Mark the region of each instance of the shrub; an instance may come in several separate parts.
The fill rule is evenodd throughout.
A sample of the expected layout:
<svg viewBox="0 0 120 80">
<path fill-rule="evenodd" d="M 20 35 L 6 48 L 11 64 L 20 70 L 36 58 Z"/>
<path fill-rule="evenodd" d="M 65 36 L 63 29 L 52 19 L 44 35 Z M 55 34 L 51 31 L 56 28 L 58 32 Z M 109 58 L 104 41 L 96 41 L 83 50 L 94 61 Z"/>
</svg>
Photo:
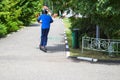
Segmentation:
<svg viewBox="0 0 120 80">
<path fill-rule="evenodd" d="M 19 27 L 22 26 L 23 26 L 24 23 L 21 21 L 18 20 L 16 21 Z"/>
<path fill-rule="evenodd" d="M 16 31 L 19 29 L 18 24 L 19 23 L 15 22 L 10 21 L 10 23 L 9 21 L 7 25 L 8 31 L 8 33 Z"/>
<path fill-rule="evenodd" d="M 0 38 L 5 36 L 7 33 L 6 26 L 2 24 L 0 24 Z"/>
</svg>

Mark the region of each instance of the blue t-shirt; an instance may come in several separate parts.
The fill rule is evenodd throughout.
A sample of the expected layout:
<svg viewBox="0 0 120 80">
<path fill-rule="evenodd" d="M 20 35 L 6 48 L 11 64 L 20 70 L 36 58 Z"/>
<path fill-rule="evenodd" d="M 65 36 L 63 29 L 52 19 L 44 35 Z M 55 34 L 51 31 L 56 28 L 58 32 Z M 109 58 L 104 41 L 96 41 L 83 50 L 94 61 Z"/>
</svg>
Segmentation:
<svg viewBox="0 0 120 80">
<path fill-rule="evenodd" d="M 41 25 L 42 29 L 46 29 L 50 28 L 50 23 L 54 22 L 53 21 L 52 17 L 51 16 L 46 14 L 43 14 L 38 17 L 38 22 L 39 20 L 42 24 Z"/>
</svg>

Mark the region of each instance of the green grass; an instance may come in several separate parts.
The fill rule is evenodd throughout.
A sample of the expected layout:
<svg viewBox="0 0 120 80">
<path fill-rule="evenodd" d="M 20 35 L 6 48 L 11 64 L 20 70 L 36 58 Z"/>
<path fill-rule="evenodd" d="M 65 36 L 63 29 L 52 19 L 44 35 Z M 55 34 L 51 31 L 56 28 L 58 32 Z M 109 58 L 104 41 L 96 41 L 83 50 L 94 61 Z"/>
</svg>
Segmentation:
<svg viewBox="0 0 120 80">
<path fill-rule="evenodd" d="M 85 50 L 84 49 L 83 54 L 80 49 L 72 49 L 71 47 L 70 51 L 70 53 L 71 51 L 70 56 L 75 57 L 82 56 L 83 57 L 87 57 L 99 59 L 106 60 L 120 60 L 120 55 L 118 56 L 116 56 L 112 57 L 107 54 L 109 53 L 95 51 L 89 50 Z"/>
<path fill-rule="evenodd" d="M 70 28 L 71 26 L 70 20 L 68 18 L 64 18 L 64 20 L 63 18 L 64 24 L 66 28 Z"/>
<path fill-rule="evenodd" d="M 72 46 L 72 37 L 71 33 L 72 33 L 70 29 L 69 29 L 71 26 L 70 20 L 68 18 L 64 18 L 63 21 L 66 28 L 66 32 L 68 40 L 68 44 L 70 48 L 70 56 L 76 57 L 79 56 L 84 57 L 88 57 L 100 59 L 105 60 L 120 60 L 120 55 L 118 55 L 114 57 L 111 57 L 107 54 L 109 53 L 95 51 L 89 50 L 84 50 L 83 54 L 81 51 L 81 49 L 73 49 Z"/>
<path fill-rule="evenodd" d="M 70 29 L 69 29 L 71 26 L 70 20 L 68 18 L 64 18 L 63 21 L 66 28 L 65 30 L 67 37 L 67 39 L 69 43 L 68 42 L 69 47 L 72 47 L 72 35 L 71 37 L 72 33 Z"/>
</svg>

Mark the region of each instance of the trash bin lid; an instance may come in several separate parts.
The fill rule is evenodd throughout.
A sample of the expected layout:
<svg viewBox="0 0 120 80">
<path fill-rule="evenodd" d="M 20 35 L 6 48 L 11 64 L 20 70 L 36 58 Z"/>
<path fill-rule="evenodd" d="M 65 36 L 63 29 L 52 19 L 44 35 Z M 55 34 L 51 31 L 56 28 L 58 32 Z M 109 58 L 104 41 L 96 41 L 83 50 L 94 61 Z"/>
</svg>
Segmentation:
<svg viewBox="0 0 120 80">
<path fill-rule="evenodd" d="M 74 32 L 76 30 L 79 30 L 79 28 L 73 28 Z"/>
</svg>

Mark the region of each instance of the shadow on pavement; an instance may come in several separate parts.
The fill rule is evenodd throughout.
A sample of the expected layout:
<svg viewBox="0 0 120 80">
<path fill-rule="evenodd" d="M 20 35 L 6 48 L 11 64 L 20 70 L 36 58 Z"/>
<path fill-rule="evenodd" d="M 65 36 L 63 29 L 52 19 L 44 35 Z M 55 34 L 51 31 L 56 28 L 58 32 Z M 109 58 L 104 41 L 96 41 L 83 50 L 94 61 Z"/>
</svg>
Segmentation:
<svg viewBox="0 0 120 80">
<path fill-rule="evenodd" d="M 54 46 L 47 46 L 47 53 L 51 54 L 56 53 L 62 52 L 65 53 L 65 48 L 64 44 L 58 44 Z M 39 47 L 35 48 L 38 49 L 39 49 Z"/>
<path fill-rule="evenodd" d="M 64 44 L 57 44 L 54 46 L 47 46 L 48 52 L 51 53 L 56 53 L 61 52 L 65 53 L 65 48 Z"/>
<path fill-rule="evenodd" d="M 41 25 L 39 23 L 35 23 L 33 24 L 32 24 L 26 27 L 39 27 Z"/>
</svg>

